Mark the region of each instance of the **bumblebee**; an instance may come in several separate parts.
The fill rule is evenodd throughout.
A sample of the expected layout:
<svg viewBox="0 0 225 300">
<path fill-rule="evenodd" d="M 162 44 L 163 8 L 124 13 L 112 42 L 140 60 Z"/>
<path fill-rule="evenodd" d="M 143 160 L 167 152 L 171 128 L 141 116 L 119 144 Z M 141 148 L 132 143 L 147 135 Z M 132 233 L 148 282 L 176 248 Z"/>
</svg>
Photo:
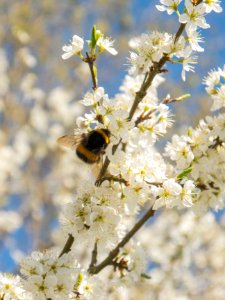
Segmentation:
<svg viewBox="0 0 225 300">
<path fill-rule="evenodd" d="M 65 135 L 59 138 L 58 138 L 57 142 L 61 145 L 75 150 L 78 157 L 84 162 L 90 164 L 99 163 L 104 153 L 104 151 L 108 145 L 110 140 L 110 131 L 107 129 L 97 128 L 99 129 L 95 129 L 88 133 L 79 135 Z"/>
</svg>

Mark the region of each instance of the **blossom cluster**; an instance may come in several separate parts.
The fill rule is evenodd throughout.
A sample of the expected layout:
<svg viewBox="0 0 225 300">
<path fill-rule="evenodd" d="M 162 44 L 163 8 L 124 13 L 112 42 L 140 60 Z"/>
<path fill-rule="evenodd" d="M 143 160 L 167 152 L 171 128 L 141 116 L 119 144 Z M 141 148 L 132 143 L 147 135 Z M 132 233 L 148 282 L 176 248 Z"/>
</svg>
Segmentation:
<svg viewBox="0 0 225 300">
<path fill-rule="evenodd" d="M 78 266 L 73 256 L 69 254 L 65 254 L 58 258 L 58 251 L 48 251 L 44 253 L 38 252 L 33 252 L 31 257 L 25 257 L 21 263 L 21 273 L 28 279 L 24 281 L 24 288 L 32 294 L 33 299 L 43 299 L 43 300 L 48 298 L 53 299 L 68 299 L 68 295 L 73 292 L 74 283 L 78 274 Z"/>
<path fill-rule="evenodd" d="M 171 143 L 168 143 L 165 150 L 167 155 L 174 161 L 175 161 L 178 169 L 190 168 L 189 176 L 195 183 L 199 191 L 197 199 L 194 202 L 194 209 L 201 211 L 206 211 L 208 208 L 212 208 L 216 210 L 224 208 L 224 198 L 225 196 L 223 187 L 225 182 L 224 172 L 225 158 L 224 136 L 225 124 L 225 114 L 219 114 L 218 116 L 212 117 L 208 116 L 205 120 L 201 120 L 197 129 L 189 128 L 187 135 L 178 136 L 174 136 Z"/>
<path fill-rule="evenodd" d="M 92 54 L 94 54 L 97 56 L 102 52 L 105 50 L 109 52 L 109 53 L 113 55 L 117 55 L 118 52 L 113 48 L 113 45 L 114 41 L 107 37 L 104 37 L 100 30 L 96 30 L 96 29 L 97 28 L 93 27 L 92 35 L 92 39 L 88 41 L 88 46 L 91 50 Z M 83 58 L 83 56 L 81 52 L 83 50 L 84 46 L 84 39 L 76 35 L 74 35 L 69 45 L 64 45 L 61 49 L 65 52 L 62 56 L 63 60 L 68 59 L 74 55 L 77 55 Z M 96 47 L 98 48 L 96 53 Z"/>
<path fill-rule="evenodd" d="M 94 245 L 95 241 L 99 240 L 98 247 L 101 248 L 112 248 L 118 240 L 118 230 L 117 226 L 121 218 L 119 201 L 117 191 L 111 188 L 105 187 L 97 188 L 92 185 L 88 187 L 88 183 L 86 183 L 85 188 L 78 192 L 77 197 L 71 202 L 66 205 L 61 218 L 62 225 L 65 232 L 73 235 L 78 242 L 84 243 L 88 241 L 90 245 Z M 111 240 L 107 239 L 110 234 Z"/>
<path fill-rule="evenodd" d="M 11 299 L 30 300 L 32 299 L 30 294 L 24 290 L 21 278 L 17 275 L 18 276 L 14 276 L 11 274 L 0 274 L 0 299 L 11 300 Z"/>
<path fill-rule="evenodd" d="M 145 74 L 151 67 L 154 68 L 155 64 L 165 59 L 168 61 L 182 64 L 182 78 L 185 82 L 186 77 L 185 72 L 194 71 L 194 66 L 192 65 L 197 63 L 197 57 L 193 52 L 202 52 L 205 50 L 198 44 L 203 42 L 203 39 L 197 28 L 207 29 L 211 26 L 206 23 L 205 15 L 213 11 L 220 13 L 222 10 L 219 1 L 204 1 L 201 3 L 197 1 L 185 0 L 185 8 L 182 14 L 179 10 L 179 5 L 182 0 L 160 0 L 161 5 L 155 5 L 159 11 L 165 11 L 169 14 L 176 12 L 179 18 L 179 22 L 185 26 L 187 36 L 178 38 L 178 35 L 172 35 L 167 32 L 163 33 L 156 31 L 150 34 L 143 34 L 139 37 L 134 38 L 130 42 L 130 46 L 135 50 L 131 52 L 129 62 L 130 60 L 131 67 L 129 71 L 132 74 Z"/>
<path fill-rule="evenodd" d="M 215 116 L 208 116 L 203 120 L 200 121 L 196 129 L 190 128 L 189 127 L 187 135 L 178 136 L 178 135 L 173 136 L 171 143 L 168 143 L 165 149 L 166 155 L 170 157 L 170 159 L 176 162 L 176 166 L 178 170 L 190 169 L 189 177 L 194 181 L 200 192 L 194 207 L 200 211 L 207 210 L 209 207 L 217 210 L 224 208 L 224 198 L 225 196 L 223 187 L 225 182 L 224 172 L 225 158 L 225 146 L 224 142 L 225 134 L 225 113 L 221 113 Z M 224 71 L 219 68 L 218 71 L 213 70 L 209 74 L 203 81 L 207 86 L 206 90 L 212 98 L 213 102 L 211 110 L 220 109 L 224 107 L 222 94 L 225 86 L 220 78 L 224 78 Z"/>
</svg>

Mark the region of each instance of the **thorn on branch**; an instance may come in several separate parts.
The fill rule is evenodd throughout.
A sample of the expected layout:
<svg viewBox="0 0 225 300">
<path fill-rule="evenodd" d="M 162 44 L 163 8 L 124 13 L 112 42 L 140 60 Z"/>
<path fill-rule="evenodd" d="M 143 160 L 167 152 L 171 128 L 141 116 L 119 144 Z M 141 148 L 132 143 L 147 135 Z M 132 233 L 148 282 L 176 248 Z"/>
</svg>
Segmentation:
<svg viewBox="0 0 225 300">
<path fill-rule="evenodd" d="M 94 245 L 94 249 L 93 247 L 91 262 L 88 270 L 89 270 L 95 266 L 97 262 L 97 239 Z"/>
<path fill-rule="evenodd" d="M 168 69 L 161 69 L 160 68 L 159 73 L 167 73 L 168 71 Z"/>
<path fill-rule="evenodd" d="M 112 267 L 113 265 L 114 271 L 115 273 L 118 270 L 120 272 L 120 276 L 123 277 L 125 276 L 124 271 L 130 272 L 130 271 L 128 267 L 128 261 L 124 258 L 118 258 L 118 257 L 114 259 L 111 263 Z"/>
</svg>

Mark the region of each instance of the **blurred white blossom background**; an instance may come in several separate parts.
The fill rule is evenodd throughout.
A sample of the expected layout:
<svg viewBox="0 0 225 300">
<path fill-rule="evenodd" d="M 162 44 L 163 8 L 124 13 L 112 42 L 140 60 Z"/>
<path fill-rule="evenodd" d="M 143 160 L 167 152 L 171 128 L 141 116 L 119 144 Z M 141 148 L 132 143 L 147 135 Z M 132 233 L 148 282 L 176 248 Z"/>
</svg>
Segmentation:
<svg viewBox="0 0 225 300">
<path fill-rule="evenodd" d="M 222 4 L 218 1 L 207 1 L 206 20 L 200 10 L 196 9 L 200 16 L 197 22 L 191 20 L 192 3 L 185 0 L 186 12 L 177 16 L 178 21 L 169 16 L 165 24 L 164 16 L 177 10 L 170 4 L 177 5 L 182 1 L 126 1 L 57 1 L 11 1 L 3 0 L 0 5 L 0 18 L 2 26 L 0 30 L 0 200 L 0 299 L 18 299 L 1 296 L 7 283 L 20 299 L 29 299 L 22 289 L 32 292 L 39 286 L 41 274 L 51 274 L 42 279 L 49 290 L 41 294 L 36 293 L 33 299 L 66 299 L 68 290 L 75 289 L 77 283 L 76 297 L 80 299 L 176 299 L 181 300 L 194 299 L 224 299 L 225 288 L 224 187 L 224 165 L 225 161 L 224 140 L 224 66 L 225 45 L 223 40 L 224 12 L 220 13 Z M 100 188 L 93 187 L 94 177 L 89 167 L 77 158 L 73 151 L 63 151 L 57 144 L 57 138 L 66 133 L 73 133 L 75 126 L 82 132 L 84 123 L 89 130 L 93 124 L 108 127 L 112 134 L 111 141 L 106 153 L 111 161 L 109 171 L 114 176 L 120 176 L 131 184 L 122 190 L 118 182 L 109 186 L 104 182 Z M 96 237 L 98 238 L 99 257 L 103 258 L 106 250 L 112 250 L 148 204 L 149 197 L 155 198 L 154 207 L 157 213 L 119 253 L 119 258 L 124 259 L 132 272 L 119 273 L 117 269 L 115 279 L 112 270 L 106 268 L 97 276 L 90 277 L 87 271 Z M 98 40 L 99 46 L 111 52 L 98 60 L 99 88 L 91 92 L 92 83 L 88 65 L 73 57 L 75 47 L 81 51 L 94 23 L 102 31 L 116 40 L 114 46 L 111 40 Z M 136 121 L 128 121 L 131 104 L 144 79 L 144 73 L 166 54 L 170 55 L 172 64 L 167 65 L 169 73 L 157 75 L 136 112 Z M 173 36 L 163 31 L 176 32 L 179 23 L 189 22 L 186 29 L 190 39 L 181 38 L 174 49 Z M 69 233 L 78 240 L 71 254 L 58 258 Z M 192 99 L 173 104 L 165 101 L 193 91 Z M 17 273 L 20 262 L 22 278 L 31 278 L 23 287 L 19 277 L 5 276 L 5 272 Z M 119 142 L 127 143 L 127 154 L 119 149 L 113 156 L 111 148 Z M 176 181 L 176 175 L 188 169 L 189 180 Z M 148 120 L 137 122 L 143 111 L 152 115 Z M 56 283 L 66 288 L 54 295 Z M 103 125 L 95 121 L 98 113 L 104 117 Z M 197 27 L 201 28 L 205 44 L 196 32 Z M 208 98 L 203 87 L 199 88 L 203 75 Z M 88 195 L 86 205 L 79 196 L 84 194 Z M 67 42 L 75 34 L 79 34 L 72 41 L 76 46 Z M 108 222 L 93 222 L 100 217 Z M 123 196 L 123 205 L 118 198 L 118 193 Z M 31 277 L 34 266 L 37 276 Z M 82 208 L 83 216 L 77 219 Z M 205 33 L 209 23 L 212 28 Z M 197 66 L 196 52 L 200 58 Z M 193 64 L 197 73 L 188 72 L 193 70 Z M 55 268 L 55 278 L 51 272 Z"/>
</svg>

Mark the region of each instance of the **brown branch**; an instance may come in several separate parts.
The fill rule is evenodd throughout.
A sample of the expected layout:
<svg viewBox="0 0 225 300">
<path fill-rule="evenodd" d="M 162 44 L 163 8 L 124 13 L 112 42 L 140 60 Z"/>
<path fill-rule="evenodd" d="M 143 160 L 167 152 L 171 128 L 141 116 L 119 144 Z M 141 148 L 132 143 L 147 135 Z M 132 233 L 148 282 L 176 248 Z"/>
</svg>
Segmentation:
<svg viewBox="0 0 225 300">
<path fill-rule="evenodd" d="M 163 71 L 162 68 L 164 64 L 168 61 L 167 55 L 164 55 L 157 64 L 156 62 L 147 74 L 145 74 L 144 80 L 140 89 L 136 94 L 133 104 L 130 110 L 128 120 L 131 120 L 139 104 L 145 96 L 147 92 L 147 90 L 150 86 L 155 76 Z M 109 256 L 101 263 L 97 266 L 93 267 L 90 271 L 90 273 L 95 274 L 102 270 L 108 263 L 108 261 L 111 262 L 111 258 L 115 258 L 119 251 L 119 248 L 123 247 L 136 232 L 136 231 L 145 223 L 146 219 L 139 227 L 137 222 L 137 230 L 135 226 L 128 234 L 118 245 L 114 250 L 110 252 Z M 95 184 L 98 186 L 101 179 L 106 173 L 109 165 L 110 161 L 107 156 L 106 158 L 100 172 Z M 91 72 L 93 84 L 94 91 L 97 87 L 96 79 L 93 68 L 93 64 L 94 60 L 92 61 L 87 52 L 87 62 L 89 66 Z M 73 235 L 69 235 L 68 239 L 60 255 L 61 257 L 65 253 L 69 252 L 74 241 Z M 186 24 L 181 24 L 175 36 L 174 44 L 176 43 L 181 35 L 184 29 Z M 113 155 L 119 146 L 121 141 L 116 145 L 114 145 L 113 150 Z M 155 211 L 149 210 L 149 214 L 153 215 Z M 135 232 L 132 234 L 133 230 Z M 130 235 L 131 232 L 131 237 Z"/>
<path fill-rule="evenodd" d="M 83 61 L 87 62 L 90 70 L 92 79 L 93 85 L 92 89 L 95 91 L 97 89 L 98 85 L 97 86 L 97 81 L 94 71 L 94 65 L 95 57 L 93 58 L 88 55 L 88 52 L 86 52 L 86 56 L 87 56 L 85 60 Z"/>
<path fill-rule="evenodd" d="M 94 245 L 93 251 L 92 252 L 91 263 L 90 263 L 88 271 L 96 265 L 97 261 L 97 239 Z"/>
<path fill-rule="evenodd" d="M 186 23 L 181 23 L 179 28 L 175 36 L 174 43 L 175 45 L 177 41 L 178 41 L 184 30 L 186 25 Z"/>
<path fill-rule="evenodd" d="M 133 104 L 130 110 L 128 120 L 130 121 L 133 117 L 134 113 L 135 113 L 137 108 L 139 104 L 143 99 L 146 96 L 148 88 L 151 86 L 153 80 L 157 74 L 161 73 L 161 70 L 163 66 L 168 60 L 168 56 L 166 55 L 164 55 L 160 60 L 159 62 L 155 63 L 154 64 L 152 68 L 151 66 L 150 72 L 149 72 L 146 80 L 145 81 L 144 80 L 140 89 L 136 94 Z"/>
<path fill-rule="evenodd" d="M 69 252 L 71 251 L 71 247 L 72 247 L 74 241 L 74 237 L 70 234 L 69 234 L 68 238 L 64 247 L 62 251 L 59 256 L 60 257 L 64 254 Z"/>
<path fill-rule="evenodd" d="M 102 269 L 109 265 L 111 265 L 114 259 L 115 259 L 119 252 L 121 248 L 125 246 L 134 235 L 143 225 L 146 221 L 154 215 L 155 211 L 151 207 L 144 215 L 133 227 L 125 236 L 122 240 L 109 254 L 101 263 L 89 269 L 89 273 L 91 274 L 95 274 L 99 273 Z"/>
</svg>

